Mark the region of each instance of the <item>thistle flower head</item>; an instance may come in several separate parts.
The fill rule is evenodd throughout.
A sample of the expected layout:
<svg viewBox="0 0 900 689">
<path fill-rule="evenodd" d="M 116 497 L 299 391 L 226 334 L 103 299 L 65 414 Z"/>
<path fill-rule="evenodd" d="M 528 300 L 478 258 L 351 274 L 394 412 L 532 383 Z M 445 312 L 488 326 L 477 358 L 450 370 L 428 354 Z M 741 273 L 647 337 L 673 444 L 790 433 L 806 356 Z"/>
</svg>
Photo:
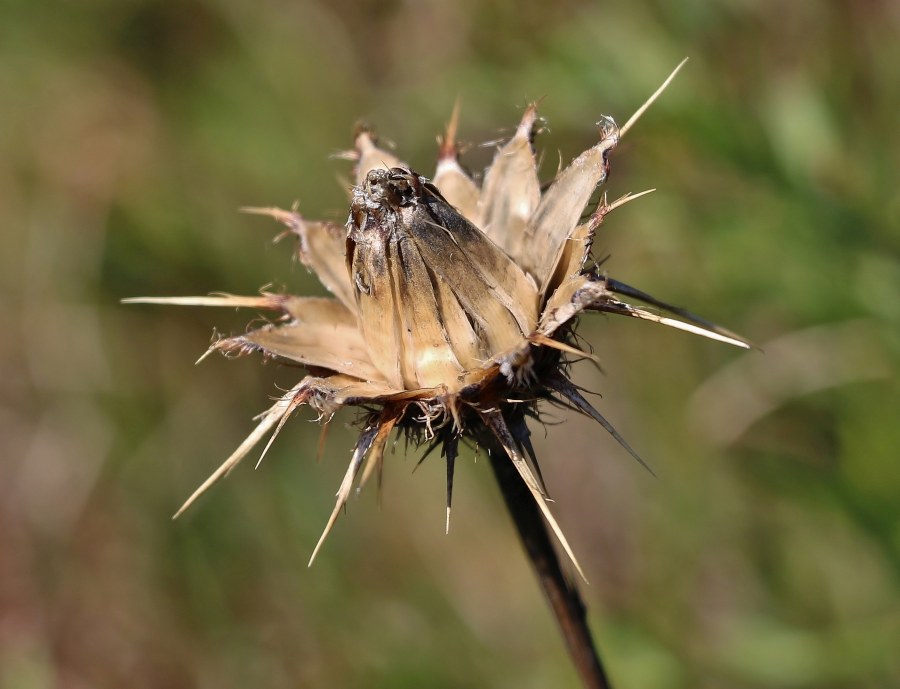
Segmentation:
<svg viewBox="0 0 900 689">
<path fill-rule="evenodd" d="M 357 483 L 379 471 L 391 432 L 402 430 L 443 451 L 447 466 L 448 526 L 455 458 L 460 440 L 490 437 L 503 448 L 577 569 L 573 553 L 550 511 L 525 421 L 542 401 L 570 407 L 597 420 L 637 459 L 637 455 L 569 380 L 566 365 L 573 358 L 592 357 L 577 346 L 574 336 L 575 317 L 588 312 L 607 312 L 648 320 L 745 347 L 741 338 L 603 274 L 589 261 L 593 234 L 609 212 L 641 194 L 608 203 L 605 197 L 585 216 L 591 198 L 609 174 L 610 154 L 643 108 L 621 129 L 607 116 L 599 124 L 599 141 L 564 168 L 542 192 L 533 144 L 538 121 L 536 104 L 527 107 L 513 137 L 499 148 L 480 185 L 460 166 L 455 138 L 458 110 L 441 142 L 436 172 L 429 180 L 380 147 L 369 131 L 360 131 L 355 140 L 355 180 L 347 225 L 307 220 L 294 209 L 251 208 L 246 211 L 273 217 L 299 239 L 299 259 L 318 276 L 335 298 L 314 298 L 281 294 L 137 299 L 129 301 L 256 308 L 279 312 L 281 320 L 214 343 L 208 353 L 243 354 L 254 352 L 302 364 L 309 373 L 262 414 L 256 427 L 225 463 L 188 499 L 179 514 L 269 435 L 271 441 L 295 409 L 310 405 L 325 422 L 343 406 L 365 409 L 364 421 L 332 513 L 313 558 Z"/>
</svg>

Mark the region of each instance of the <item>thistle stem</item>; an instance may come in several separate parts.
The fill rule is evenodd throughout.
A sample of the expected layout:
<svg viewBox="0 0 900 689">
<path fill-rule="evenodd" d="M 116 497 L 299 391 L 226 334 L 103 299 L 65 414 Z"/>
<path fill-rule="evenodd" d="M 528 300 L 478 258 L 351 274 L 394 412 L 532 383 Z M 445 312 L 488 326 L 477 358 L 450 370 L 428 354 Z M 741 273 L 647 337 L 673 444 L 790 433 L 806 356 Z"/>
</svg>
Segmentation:
<svg viewBox="0 0 900 689">
<path fill-rule="evenodd" d="M 565 576 L 545 523 L 533 498 L 501 445 L 486 436 L 484 441 L 496 479 L 525 550 L 556 619 L 571 657 L 585 689 L 610 689 L 610 684 L 595 646 L 586 618 L 586 608 L 576 585 Z"/>
</svg>

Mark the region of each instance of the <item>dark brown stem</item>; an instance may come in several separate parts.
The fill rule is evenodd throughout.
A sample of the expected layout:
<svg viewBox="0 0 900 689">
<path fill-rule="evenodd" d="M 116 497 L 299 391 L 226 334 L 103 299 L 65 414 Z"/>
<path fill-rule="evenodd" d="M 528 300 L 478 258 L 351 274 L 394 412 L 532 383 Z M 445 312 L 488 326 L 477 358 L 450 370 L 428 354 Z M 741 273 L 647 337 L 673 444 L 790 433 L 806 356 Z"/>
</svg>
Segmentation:
<svg viewBox="0 0 900 689">
<path fill-rule="evenodd" d="M 523 545 L 557 621 L 568 649 L 585 689 L 610 689 L 610 684 L 594 644 L 586 617 L 586 608 L 574 582 L 570 582 L 564 574 L 545 522 L 530 492 L 502 447 L 490 437 L 483 437 L 482 441 L 488 452 L 492 468 Z"/>
</svg>

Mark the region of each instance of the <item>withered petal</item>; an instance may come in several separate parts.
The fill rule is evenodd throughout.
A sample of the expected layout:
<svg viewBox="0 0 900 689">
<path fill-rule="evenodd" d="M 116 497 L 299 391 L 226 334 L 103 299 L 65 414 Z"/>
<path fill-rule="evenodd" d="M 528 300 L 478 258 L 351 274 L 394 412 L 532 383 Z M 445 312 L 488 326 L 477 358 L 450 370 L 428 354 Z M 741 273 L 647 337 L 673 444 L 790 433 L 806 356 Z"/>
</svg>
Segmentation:
<svg viewBox="0 0 900 689">
<path fill-rule="evenodd" d="M 404 389 L 404 377 L 401 365 L 402 340 L 399 319 L 401 311 L 396 295 L 390 264 L 390 258 L 386 242 L 372 241 L 361 246 L 348 238 L 348 254 L 347 259 L 355 289 L 355 296 L 359 320 L 359 326 L 368 349 L 370 359 L 390 385 L 400 389 Z"/>
<path fill-rule="evenodd" d="M 278 296 L 281 308 L 294 319 L 290 323 L 282 325 L 270 324 L 242 335 L 218 340 L 210 349 L 217 352 L 242 354 L 258 350 L 272 356 L 282 357 L 312 367 L 323 368 L 353 376 L 358 379 L 376 382 L 385 382 L 384 377 L 369 357 L 369 350 L 358 328 L 356 317 L 341 303 L 333 299 Z"/>
<path fill-rule="evenodd" d="M 596 230 L 610 212 L 647 194 L 652 193 L 656 189 L 649 189 L 638 193 L 628 193 L 611 203 L 606 202 L 605 195 L 596 209 L 585 222 L 581 223 L 571 232 L 559 248 L 553 267 L 541 288 L 541 294 L 542 304 L 568 278 L 576 276 L 581 273 L 589 255 Z"/>
<path fill-rule="evenodd" d="M 455 158 L 447 159 L 439 159 L 433 182 L 447 201 L 471 222 L 477 226 L 481 226 L 480 200 L 481 192 L 477 185 L 463 169 Z"/>
<path fill-rule="evenodd" d="M 355 312 L 355 304 L 352 287 L 346 267 L 345 252 L 346 231 L 344 227 L 330 222 L 305 220 L 299 213 L 276 208 L 266 208 L 246 207 L 241 210 L 252 214 L 269 216 L 282 223 L 299 238 L 300 243 L 298 253 L 301 262 L 314 272 L 325 287 L 330 291 L 346 306 Z"/>
<path fill-rule="evenodd" d="M 435 296 L 437 307 L 449 341 L 457 360 L 464 369 L 469 370 L 479 366 L 491 356 L 486 340 L 476 331 L 468 317 L 465 309 L 446 281 L 434 275 Z"/>
<path fill-rule="evenodd" d="M 381 373 L 368 358 L 368 349 L 354 326 L 352 333 L 331 324 L 292 323 L 287 325 L 267 325 L 242 335 L 218 340 L 210 349 L 228 354 L 243 354 L 256 351 L 294 361 L 308 367 L 321 368 L 353 376 L 362 380 L 376 382 L 385 382 Z"/>
<path fill-rule="evenodd" d="M 575 228 L 587 204 L 598 185 L 604 181 L 608 172 L 607 156 L 617 143 L 618 139 L 614 131 L 606 134 L 598 144 L 583 153 L 561 172 L 542 196 L 540 203 L 525 229 L 525 239 L 520 264 L 535 276 L 538 284 L 544 285 L 555 267 L 554 263 L 562 246 Z"/>
<path fill-rule="evenodd" d="M 478 186 L 459 164 L 458 157 L 459 151 L 456 142 L 456 133 L 458 125 L 459 109 L 459 101 L 456 102 L 445 136 L 440 139 L 440 150 L 433 182 L 447 201 L 465 217 L 477 226 L 481 225 L 479 204 L 481 192 Z"/>
<path fill-rule="evenodd" d="M 400 238 L 393 246 L 396 251 L 396 263 L 400 268 L 394 272 L 399 305 L 403 312 L 402 321 L 405 325 L 401 334 L 403 342 L 402 360 L 411 369 L 404 373 L 406 387 L 436 387 L 442 385 L 453 387 L 463 370 L 453 350 L 436 298 L 431 278 L 416 244 L 410 238 Z"/>
<path fill-rule="evenodd" d="M 532 143 L 537 114 L 537 104 L 528 105 L 514 136 L 498 150 L 485 176 L 481 197 L 481 227 L 486 235 L 518 261 L 524 252 L 523 238 L 525 226 L 540 202 L 540 186 Z"/>
<path fill-rule="evenodd" d="M 537 330 L 543 335 L 550 336 L 584 309 L 584 305 L 576 301 L 576 296 L 582 288 L 589 284 L 590 278 L 586 275 L 576 275 L 564 281 L 550 296 L 541 315 Z"/>
<path fill-rule="evenodd" d="M 580 273 L 589 254 L 596 228 L 593 215 L 588 222 L 579 224 L 567 237 L 558 250 L 553 267 L 545 279 L 541 288 L 541 298 L 545 302 L 565 280 L 576 276 Z"/>
<path fill-rule="evenodd" d="M 446 280 L 468 310 L 477 310 L 483 301 L 498 302 L 513 316 L 522 334 L 533 332 L 537 318 L 537 291 L 534 281 L 522 271 L 513 259 L 475 226 L 439 197 L 425 199 L 433 218 L 424 225 L 415 227 L 412 236 L 429 268 Z M 461 292 L 475 289 L 486 292 L 471 304 L 466 304 Z M 497 322 L 487 321 L 491 328 L 497 328 Z"/>
<path fill-rule="evenodd" d="M 438 190 L 426 180 L 408 169 L 396 168 L 388 172 L 372 171 L 365 184 L 355 190 L 348 236 L 348 256 L 362 330 L 374 362 L 391 384 L 404 384 L 407 388 L 445 386 L 452 390 L 460 387 L 461 361 L 481 363 L 500 353 L 519 346 L 525 336 L 533 331 L 537 318 L 537 290 L 532 280 L 501 250 L 443 198 Z"/>
</svg>

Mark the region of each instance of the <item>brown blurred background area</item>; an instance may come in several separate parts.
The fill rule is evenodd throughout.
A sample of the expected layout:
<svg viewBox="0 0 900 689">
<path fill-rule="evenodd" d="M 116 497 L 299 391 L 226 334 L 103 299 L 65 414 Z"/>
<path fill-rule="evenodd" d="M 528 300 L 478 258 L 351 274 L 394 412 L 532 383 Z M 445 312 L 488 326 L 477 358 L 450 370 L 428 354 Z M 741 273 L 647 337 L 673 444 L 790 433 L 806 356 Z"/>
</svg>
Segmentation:
<svg viewBox="0 0 900 689">
<path fill-rule="evenodd" d="M 609 197 L 656 187 L 657 192 L 609 216 L 594 247 L 612 275 L 740 331 L 766 350 L 746 353 L 642 323 L 598 317 L 582 325 L 606 372 L 579 364 L 575 381 L 603 394 L 598 407 L 654 466 L 655 480 L 593 424 L 554 410 L 534 436 L 557 513 L 592 583 L 585 590 L 597 639 L 617 686 L 649 689 L 900 687 L 900 196 L 896 192 L 900 153 L 900 7 L 894 2 L 555 2 L 240 2 L 236 0 L 0 2 L 0 445 L 0 688 L 565 687 L 577 682 L 483 460 L 468 452 L 458 466 L 451 533 L 444 536 L 444 468 L 436 455 L 411 474 L 419 455 L 399 442 L 389 460 L 381 504 L 371 489 L 354 500 L 311 570 L 305 564 L 329 512 L 351 445 L 353 415 L 335 419 L 321 464 L 315 462 L 319 430 L 308 412 L 289 424 L 257 472 L 249 461 L 176 523 L 168 517 L 240 441 L 278 387 L 297 381 L 297 369 L 215 357 L 193 368 L 214 330 L 238 333 L 252 314 L 118 304 L 127 296 L 254 292 L 268 284 L 300 294 L 324 293 L 265 220 L 237 214 L 240 205 L 299 205 L 307 216 L 345 220 L 348 164 L 332 157 L 349 146 L 355 122 L 367 120 L 425 175 L 432 170 L 436 140 L 459 97 L 467 163 L 478 172 L 492 151 L 478 144 L 509 135 L 525 102 L 544 97 L 543 177 L 592 143 L 602 114 L 624 121 L 686 54 L 689 65 L 614 153 Z"/>
</svg>

